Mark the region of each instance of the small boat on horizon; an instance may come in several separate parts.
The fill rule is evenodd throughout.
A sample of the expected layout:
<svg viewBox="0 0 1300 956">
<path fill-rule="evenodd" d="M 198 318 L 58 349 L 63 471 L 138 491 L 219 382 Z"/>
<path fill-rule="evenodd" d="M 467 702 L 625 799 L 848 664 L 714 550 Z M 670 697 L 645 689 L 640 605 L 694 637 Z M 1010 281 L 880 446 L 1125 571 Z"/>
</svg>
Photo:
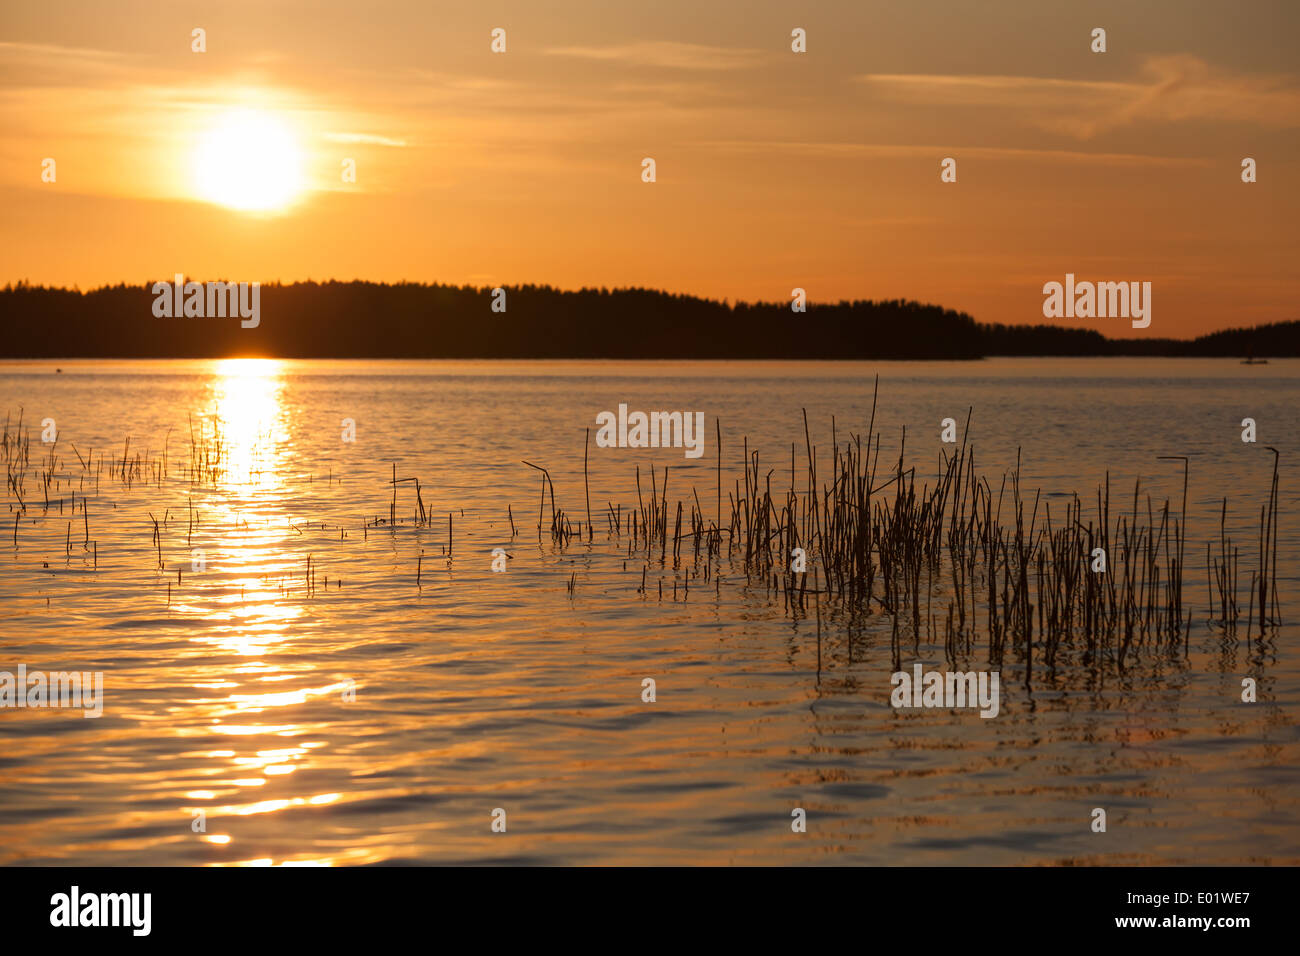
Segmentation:
<svg viewBox="0 0 1300 956">
<path fill-rule="evenodd" d="M 1241 361 L 1241 364 L 1252 365 L 1257 365 L 1268 364 L 1268 359 L 1256 358 L 1252 356 Z"/>
</svg>

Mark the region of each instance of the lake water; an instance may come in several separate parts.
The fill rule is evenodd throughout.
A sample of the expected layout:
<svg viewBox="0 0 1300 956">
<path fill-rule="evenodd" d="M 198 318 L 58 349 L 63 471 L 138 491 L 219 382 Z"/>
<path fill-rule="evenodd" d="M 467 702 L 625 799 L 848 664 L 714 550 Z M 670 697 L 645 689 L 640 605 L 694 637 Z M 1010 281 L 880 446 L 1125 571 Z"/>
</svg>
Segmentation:
<svg viewBox="0 0 1300 956">
<path fill-rule="evenodd" d="M 0 364 L 0 407 L 31 436 L 30 465 L 20 487 L 10 482 L 0 541 L 0 671 L 104 671 L 103 717 L 86 719 L 75 709 L 0 708 L 0 863 L 163 864 L 553 863 L 558 864 L 1043 864 L 1300 862 L 1300 680 L 1294 623 L 1248 638 L 1206 624 L 1205 542 L 1217 539 L 1222 497 L 1241 551 L 1243 593 L 1276 448 L 1281 457 L 1278 585 L 1284 619 L 1296 616 L 1300 361 L 999 359 L 971 363 L 41 362 Z M 669 494 L 716 516 L 719 421 L 724 495 L 742 473 L 745 438 L 776 493 L 789 487 L 791 446 L 803 481 L 806 408 L 811 440 L 828 460 L 832 440 L 866 432 L 878 372 L 882 462 L 896 458 L 902 432 L 920 483 L 938 472 L 941 420 L 970 421 L 978 467 L 994 488 L 1020 455 L 1022 483 L 1061 511 L 1071 491 L 1090 501 L 1109 471 L 1113 494 L 1182 502 L 1181 455 L 1190 458 L 1187 601 L 1195 616 L 1185 655 L 1141 657 L 1122 670 L 1025 674 L 1013 657 L 1003 663 L 999 716 L 949 709 L 893 710 L 889 619 L 823 610 L 820 652 L 815 624 L 723 556 L 707 583 L 636 552 L 606 529 L 607 505 L 629 511 L 668 467 Z M 705 452 L 595 447 L 596 414 L 627 408 L 704 413 Z M 523 460 L 550 470 L 557 506 L 585 524 L 584 443 L 587 428 L 593 538 L 558 548 L 537 532 L 541 475 Z M 191 482 L 190 431 L 210 437 L 221 428 L 224 474 Z M 945 667 L 942 635 L 907 650 L 903 666 Z M 139 456 L 147 464 L 131 486 L 110 475 L 110 461 Z M 1242 678 L 1258 680 L 1258 703 L 1242 703 Z M 1094 807 L 1108 810 L 1107 832 L 1091 832 Z M 1240 440 L 1245 417 L 1257 422 L 1258 444 Z M 807 833 L 791 832 L 794 807 L 807 811 Z M 491 571 L 496 547 L 510 554 L 506 573 Z M 53 419 L 58 443 L 41 443 L 42 420 Z M 642 679 L 656 680 L 656 701 L 642 701 Z M 492 832 L 494 809 L 506 811 L 506 833 Z M 410 520 L 422 504 L 433 520 L 418 528 Z"/>
</svg>

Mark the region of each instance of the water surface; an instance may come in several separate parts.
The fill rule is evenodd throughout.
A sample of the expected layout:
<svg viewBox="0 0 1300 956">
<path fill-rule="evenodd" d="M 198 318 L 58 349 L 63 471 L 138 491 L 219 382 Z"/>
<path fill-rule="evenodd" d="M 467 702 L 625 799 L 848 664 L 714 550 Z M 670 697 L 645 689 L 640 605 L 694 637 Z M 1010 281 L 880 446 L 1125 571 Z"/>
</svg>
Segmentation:
<svg viewBox="0 0 1300 956">
<path fill-rule="evenodd" d="M 816 624 L 725 559 L 707 587 L 655 556 L 640 594 L 643 559 L 605 529 L 608 504 L 627 512 L 668 467 L 669 495 L 716 512 L 719 421 L 725 499 L 749 449 L 781 493 L 805 469 L 804 409 L 819 454 L 867 429 L 877 372 L 882 461 L 904 452 L 925 481 L 939 471 L 941 419 L 968 417 L 979 468 L 993 484 L 1020 459 L 1022 483 L 1061 510 L 1070 491 L 1089 499 L 1109 472 L 1114 494 L 1182 500 L 1182 467 L 1158 455 L 1190 458 L 1189 552 L 1216 538 L 1222 497 L 1247 570 L 1277 447 L 1282 463 L 1279 589 L 1284 617 L 1295 613 L 1300 386 L 1296 361 L 998 359 L 971 363 L 41 362 L 0 364 L 0 406 L 30 429 L 32 466 L 20 490 L 26 512 L 0 536 L 0 669 L 103 670 L 106 702 L 99 720 L 66 710 L 0 709 L 0 862 L 105 864 L 601 863 L 849 863 L 858 864 L 1243 863 L 1300 862 L 1296 628 L 1287 624 L 1261 640 L 1207 626 L 1203 560 L 1189 560 L 1187 602 L 1196 609 L 1186 655 L 1138 659 L 1125 669 L 1025 674 L 1015 658 L 1003 662 L 1001 715 L 988 721 L 971 711 L 891 709 L 890 622 L 824 608 L 819 669 Z M 584 523 L 583 444 L 597 412 L 629 409 L 703 411 L 708 439 L 699 460 L 674 449 L 587 449 L 595 538 L 559 549 L 537 531 L 541 477 L 525 460 L 550 470 L 558 507 Z M 214 437 L 225 442 L 225 471 L 215 482 L 190 481 L 191 435 Z M 151 465 L 131 487 L 109 476 L 107 461 L 141 454 Z M 945 667 L 942 636 L 905 660 Z M 1259 680 L 1259 703 L 1240 702 L 1244 676 Z M 1090 811 L 1108 808 L 1108 833 L 1090 832 Z M 791 808 L 807 809 L 808 833 L 791 833 Z M 1259 443 L 1240 441 L 1244 417 L 1256 419 Z M 490 571 L 495 547 L 510 553 L 507 573 Z M 53 450 L 39 441 L 45 418 L 59 430 Z M 399 483 L 395 527 L 388 524 L 394 469 Z M 507 811 L 507 833 L 491 832 L 493 809 Z M 643 678 L 657 681 L 657 702 L 641 701 Z M 409 520 L 422 504 L 433 521 L 416 529 Z M 48 490 L 35 476 L 56 456 Z M 356 442 L 343 442 L 343 419 L 355 421 Z M 20 506 L 9 486 L 7 522 Z"/>
</svg>

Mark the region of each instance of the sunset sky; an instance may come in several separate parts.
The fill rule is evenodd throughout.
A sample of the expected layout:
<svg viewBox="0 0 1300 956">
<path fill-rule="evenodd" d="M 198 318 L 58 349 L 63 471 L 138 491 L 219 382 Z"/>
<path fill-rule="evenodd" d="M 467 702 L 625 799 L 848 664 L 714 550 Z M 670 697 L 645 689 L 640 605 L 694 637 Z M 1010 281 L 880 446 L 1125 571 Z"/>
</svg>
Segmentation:
<svg viewBox="0 0 1300 956">
<path fill-rule="evenodd" d="M 1140 332 L 1117 320 L 1069 320 L 1111 335 L 1191 336 L 1217 328 L 1300 317 L 1300 53 L 1300 5 L 1293 2 L 868 2 L 565 2 L 531 3 L 343 2 L 8 3 L 0 15 L 0 280 L 81 286 L 187 276 L 252 281 L 365 278 L 477 284 L 638 285 L 731 299 L 787 300 L 798 285 L 814 300 L 910 297 L 966 311 L 981 321 L 1042 322 L 1043 283 L 1064 278 L 1153 282 L 1153 325 Z M 241 163 L 244 138 L 298 157 L 284 207 L 250 212 L 202 179 Z M 940 183 L 940 160 L 957 159 L 958 183 Z M 1258 183 L 1241 183 L 1242 158 L 1257 159 Z M 807 54 L 790 52 L 792 28 L 807 30 Z M 1090 52 L 1092 28 L 1107 29 L 1107 53 Z M 642 157 L 657 160 L 657 183 L 641 182 Z M 492 28 L 506 29 L 507 53 L 490 52 Z M 206 29 L 207 53 L 191 53 L 191 30 Z M 57 182 L 41 182 L 43 158 L 57 160 Z M 356 159 L 356 183 L 341 182 L 343 159 Z"/>
</svg>

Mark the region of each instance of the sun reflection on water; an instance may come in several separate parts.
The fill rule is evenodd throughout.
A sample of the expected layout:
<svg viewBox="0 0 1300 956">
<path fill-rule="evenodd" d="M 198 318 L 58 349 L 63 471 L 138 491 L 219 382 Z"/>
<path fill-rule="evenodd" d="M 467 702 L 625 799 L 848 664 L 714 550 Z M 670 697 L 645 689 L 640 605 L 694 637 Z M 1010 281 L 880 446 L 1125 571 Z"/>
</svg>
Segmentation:
<svg viewBox="0 0 1300 956">
<path fill-rule="evenodd" d="M 212 752 L 211 787 L 189 791 L 186 797 L 203 802 L 221 801 L 223 805 L 206 805 L 205 811 L 224 831 L 205 840 L 215 846 L 239 845 L 238 819 L 298 807 L 323 806 L 339 798 L 338 794 L 307 794 L 243 799 L 273 780 L 287 780 L 322 743 L 298 741 L 312 730 L 289 715 L 289 709 L 342 692 L 343 684 L 312 679 L 315 669 L 295 653 L 293 664 L 286 662 L 300 636 L 293 626 L 305 615 L 296 581 L 301 578 L 301 537 L 294 529 L 283 498 L 292 490 L 285 459 L 292 440 L 284 404 L 284 363 L 270 359 L 231 359 L 215 362 L 208 388 L 209 412 L 204 424 L 219 466 L 214 482 L 196 492 L 196 505 L 203 509 L 203 529 L 217 539 L 210 543 L 208 587 L 173 605 L 173 611 L 192 614 L 199 625 L 190 638 L 215 660 L 195 673 L 191 703 L 206 733 L 228 738 L 236 748 Z M 280 746 L 266 744 L 273 737 L 285 740 Z"/>
<path fill-rule="evenodd" d="M 279 482 L 279 449 L 283 436 L 283 413 L 280 400 L 283 387 L 283 363 L 274 359 L 228 359 L 215 362 L 215 375 L 210 387 L 213 419 L 219 424 L 221 438 L 225 442 L 226 468 L 229 479 L 244 483 Z"/>
</svg>

